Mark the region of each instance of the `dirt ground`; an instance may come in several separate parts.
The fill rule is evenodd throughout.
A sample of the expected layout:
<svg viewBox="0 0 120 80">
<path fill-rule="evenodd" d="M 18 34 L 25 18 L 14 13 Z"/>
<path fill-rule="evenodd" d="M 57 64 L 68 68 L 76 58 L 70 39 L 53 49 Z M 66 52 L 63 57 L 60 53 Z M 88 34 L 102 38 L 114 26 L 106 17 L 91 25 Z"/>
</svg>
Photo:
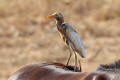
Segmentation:
<svg viewBox="0 0 120 80">
<path fill-rule="evenodd" d="M 46 16 L 52 13 L 56 12 L 60 12 L 64 15 L 65 21 L 73 25 L 80 35 L 84 43 L 87 54 L 87 59 L 82 59 L 82 66 L 84 71 L 88 71 L 93 70 L 100 64 L 105 64 L 113 62 L 119 59 L 120 59 L 120 8 L 119 10 L 120 5 L 120 1 L 118 0 L 0 0 L 0 80 L 7 80 L 10 75 L 20 68 L 28 64 L 30 64 L 34 62 L 42 61 L 47 62 L 58 62 L 65 63 L 68 58 L 69 52 L 67 48 L 64 44 L 60 37 L 56 28 L 55 22 L 56 21 L 47 19 Z M 74 57 L 72 57 L 71 64 L 72 65 L 74 65 Z"/>
</svg>

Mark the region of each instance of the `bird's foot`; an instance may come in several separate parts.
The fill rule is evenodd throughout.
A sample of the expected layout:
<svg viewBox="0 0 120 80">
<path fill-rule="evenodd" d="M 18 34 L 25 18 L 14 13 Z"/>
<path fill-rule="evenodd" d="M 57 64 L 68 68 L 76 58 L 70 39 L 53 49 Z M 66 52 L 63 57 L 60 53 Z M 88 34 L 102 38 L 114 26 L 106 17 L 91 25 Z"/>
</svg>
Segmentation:
<svg viewBox="0 0 120 80">
<path fill-rule="evenodd" d="M 74 72 L 77 72 L 77 68 L 78 67 L 74 66 Z"/>
</svg>

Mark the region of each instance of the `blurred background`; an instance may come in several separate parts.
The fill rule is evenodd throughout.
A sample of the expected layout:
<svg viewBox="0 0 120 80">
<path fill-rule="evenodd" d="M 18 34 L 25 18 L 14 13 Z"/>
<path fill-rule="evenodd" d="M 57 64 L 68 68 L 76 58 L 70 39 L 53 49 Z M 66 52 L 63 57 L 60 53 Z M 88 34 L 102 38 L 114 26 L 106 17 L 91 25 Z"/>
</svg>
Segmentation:
<svg viewBox="0 0 120 80">
<path fill-rule="evenodd" d="M 63 63 L 65 64 L 68 58 L 69 52 L 67 48 L 64 44 L 60 37 L 55 24 L 55 20 L 50 20 L 46 18 L 46 16 L 55 12 L 60 12 L 64 15 L 65 21 L 73 25 L 80 35 L 84 43 L 87 54 L 87 59 L 82 60 L 83 71 L 88 71 L 93 70 L 100 64 L 105 64 L 113 62 L 119 59 L 120 59 L 120 5 L 120 1 L 118 0 L 0 0 L 0 80 L 7 80 L 10 75 L 20 68 L 28 64 L 29 64 L 40 61 L 49 62 L 58 62 Z M 71 65 L 74 64 L 74 56 L 73 56 L 71 61 Z"/>
</svg>

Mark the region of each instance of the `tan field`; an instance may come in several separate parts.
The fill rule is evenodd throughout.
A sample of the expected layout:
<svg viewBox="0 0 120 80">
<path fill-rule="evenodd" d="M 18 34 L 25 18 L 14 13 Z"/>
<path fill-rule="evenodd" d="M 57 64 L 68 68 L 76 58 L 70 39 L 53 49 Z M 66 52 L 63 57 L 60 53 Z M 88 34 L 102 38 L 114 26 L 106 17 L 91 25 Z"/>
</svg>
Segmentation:
<svg viewBox="0 0 120 80">
<path fill-rule="evenodd" d="M 46 16 L 55 12 L 60 12 L 64 15 L 65 21 L 73 25 L 80 35 L 83 41 L 87 53 L 87 57 L 86 59 L 82 59 L 82 63 L 83 71 L 90 71 L 96 69 L 96 67 L 100 64 L 105 64 L 113 62 L 119 59 L 120 59 L 120 0 L 0 0 L 0 80 L 7 80 L 10 75 L 20 68 L 28 64 L 29 64 L 40 61 L 49 62 L 58 62 L 66 64 L 67 58 L 68 60 L 69 53 L 68 49 L 63 42 L 60 37 L 55 24 L 55 20 L 51 20 L 46 18 Z M 74 65 L 74 56 L 73 56 L 71 61 L 71 65 Z"/>
</svg>

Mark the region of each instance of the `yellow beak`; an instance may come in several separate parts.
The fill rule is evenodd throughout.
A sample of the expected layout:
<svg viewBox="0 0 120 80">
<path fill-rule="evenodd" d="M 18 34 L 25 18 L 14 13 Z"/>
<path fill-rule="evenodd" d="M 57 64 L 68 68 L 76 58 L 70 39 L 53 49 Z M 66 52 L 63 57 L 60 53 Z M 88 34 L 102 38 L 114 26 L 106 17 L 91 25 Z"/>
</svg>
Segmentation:
<svg viewBox="0 0 120 80">
<path fill-rule="evenodd" d="M 51 14 L 53 15 L 48 15 L 47 18 L 53 18 L 57 15 L 55 14 Z"/>
</svg>

